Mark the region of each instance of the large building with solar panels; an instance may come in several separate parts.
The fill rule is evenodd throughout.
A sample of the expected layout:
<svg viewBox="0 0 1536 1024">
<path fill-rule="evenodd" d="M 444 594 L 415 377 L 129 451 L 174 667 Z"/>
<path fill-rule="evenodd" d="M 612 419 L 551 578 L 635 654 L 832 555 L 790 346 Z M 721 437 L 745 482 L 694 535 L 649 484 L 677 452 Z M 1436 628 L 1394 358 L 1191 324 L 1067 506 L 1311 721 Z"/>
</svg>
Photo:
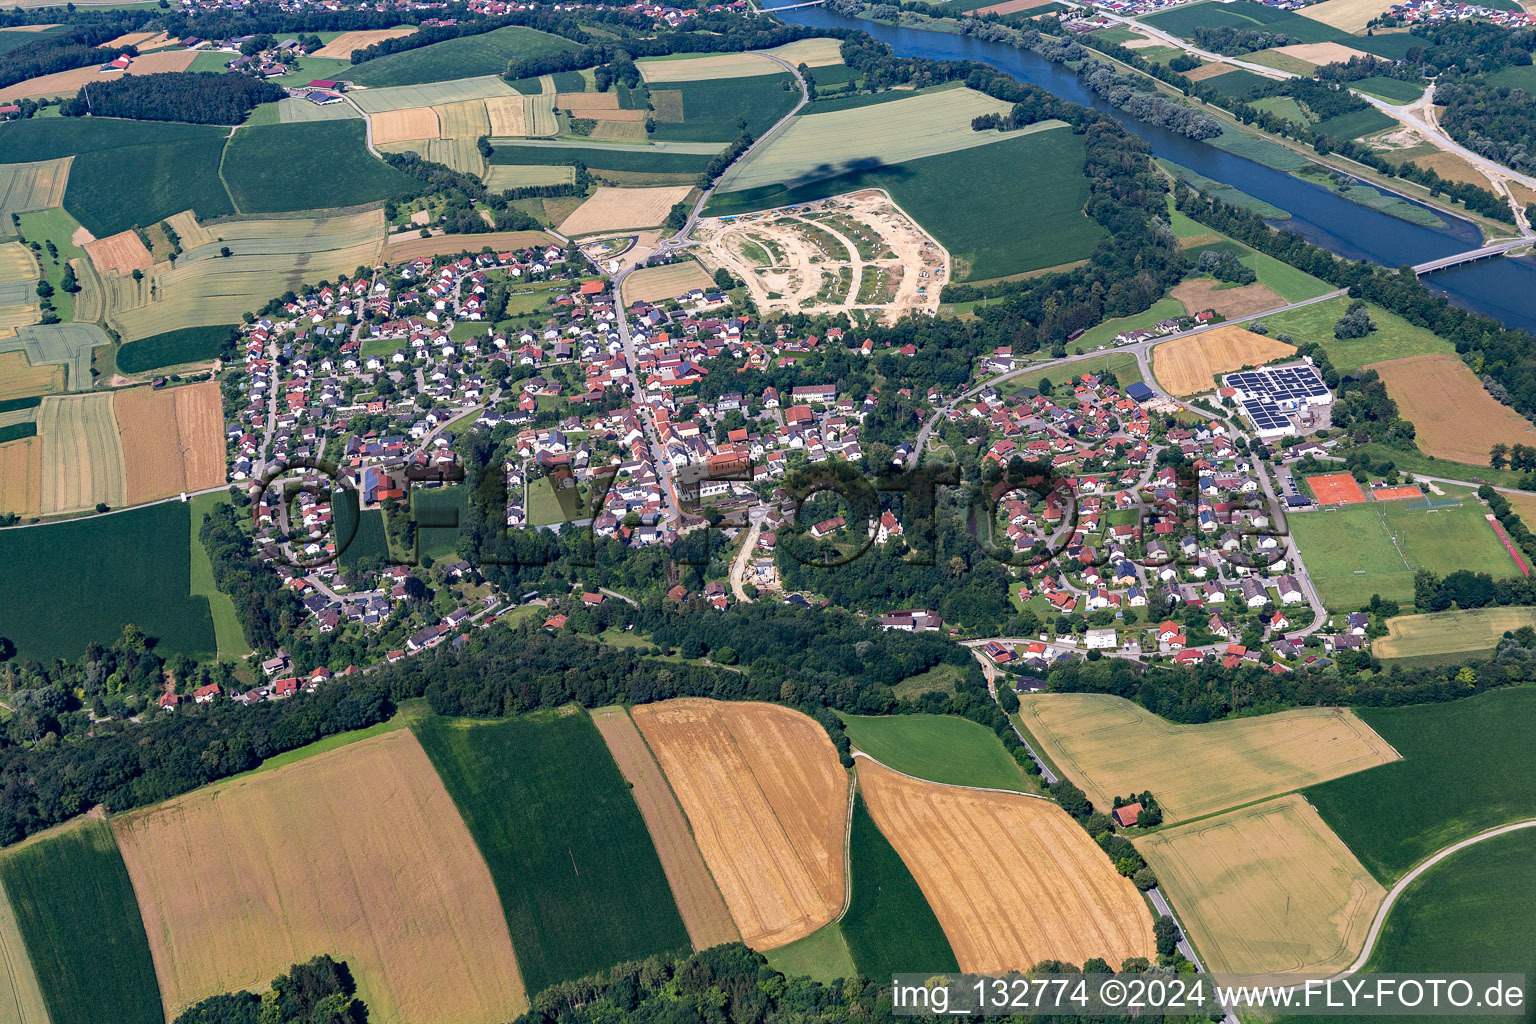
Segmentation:
<svg viewBox="0 0 1536 1024">
<path fill-rule="evenodd" d="M 1230 374 L 1223 379 L 1259 436 L 1265 439 L 1297 434 L 1299 425 L 1308 426 L 1316 419 L 1315 407 L 1329 405 L 1333 398 L 1317 369 L 1308 362 L 1288 366 L 1264 368 Z"/>
</svg>

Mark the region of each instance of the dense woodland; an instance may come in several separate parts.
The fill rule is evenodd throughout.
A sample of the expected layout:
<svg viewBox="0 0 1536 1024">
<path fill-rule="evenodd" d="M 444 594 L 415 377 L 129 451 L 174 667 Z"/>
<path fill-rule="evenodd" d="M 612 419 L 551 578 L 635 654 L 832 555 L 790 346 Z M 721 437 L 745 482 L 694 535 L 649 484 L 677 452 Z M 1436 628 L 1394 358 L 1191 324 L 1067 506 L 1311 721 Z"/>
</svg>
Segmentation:
<svg viewBox="0 0 1536 1024">
<path fill-rule="evenodd" d="M 1517 170 L 1529 173 L 1536 164 L 1536 98 L 1521 89 L 1493 86 L 1470 78 L 1438 85 L 1434 102 L 1446 105 L 1439 121 L 1459 142 L 1481 155 Z"/>
<path fill-rule="evenodd" d="M 129 75 L 83 87 L 76 96 L 61 105 L 61 114 L 72 117 L 92 115 L 147 120 L 188 122 L 202 124 L 235 125 L 243 122 L 258 104 L 282 99 L 288 94 L 284 88 L 274 83 L 235 73 L 216 74 L 184 72 L 169 72 L 150 75 Z"/>
<path fill-rule="evenodd" d="M 198 1002 L 178 1015 L 174 1024 L 367 1024 L 368 1016 L 365 1006 L 355 995 L 356 986 L 346 963 L 333 960 L 329 955 L 320 955 L 305 963 L 293 965 L 288 972 L 273 979 L 269 989 L 261 995 L 246 991 L 215 996 Z"/>
</svg>

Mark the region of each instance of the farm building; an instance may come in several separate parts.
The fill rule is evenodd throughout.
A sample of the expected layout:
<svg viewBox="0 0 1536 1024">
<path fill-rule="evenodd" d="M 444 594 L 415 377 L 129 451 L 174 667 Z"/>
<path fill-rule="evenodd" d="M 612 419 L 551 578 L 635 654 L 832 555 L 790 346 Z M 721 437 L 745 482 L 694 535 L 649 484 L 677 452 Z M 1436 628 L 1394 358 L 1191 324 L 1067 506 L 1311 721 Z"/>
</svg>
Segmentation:
<svg viewBox="0 0 1536 1024">
<path fill-rule="evenodd" d="M 1155 392 L 1143 382 L 1136 382 L 1127 386 L 1125 390 L 1128 397 L 1137 402 L 1143 404 L 1152 401 L 1157 397 Z"/>
<path fill-rule="evenodd" d="M 1112 813 L 1113 820 L 1119 827 L 1129 827 L 1135 825 L 1143 807 L 1138 801 L 1115 809 Z"/>
</svg>

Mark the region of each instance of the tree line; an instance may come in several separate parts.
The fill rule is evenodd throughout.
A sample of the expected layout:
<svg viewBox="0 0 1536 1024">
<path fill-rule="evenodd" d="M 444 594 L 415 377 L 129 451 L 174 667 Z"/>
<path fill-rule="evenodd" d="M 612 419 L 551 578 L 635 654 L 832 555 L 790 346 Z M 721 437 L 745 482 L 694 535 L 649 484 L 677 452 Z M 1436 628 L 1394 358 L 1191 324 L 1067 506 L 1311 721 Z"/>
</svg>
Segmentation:
<svg viewBox="0 0 1536 1024">
<path fill-rule="evenodd" d="M 356 984 L 347 964 L 322 954 L 304 963 L 292 965 L 289 970 L 273 979 L 265 997 L 249 991 L 223 994 L 204 999 L 178 1014 L 174 1024 L 367 1024 L 368 1014 L 363 1002 L 356 997 Z"/>
</svg>

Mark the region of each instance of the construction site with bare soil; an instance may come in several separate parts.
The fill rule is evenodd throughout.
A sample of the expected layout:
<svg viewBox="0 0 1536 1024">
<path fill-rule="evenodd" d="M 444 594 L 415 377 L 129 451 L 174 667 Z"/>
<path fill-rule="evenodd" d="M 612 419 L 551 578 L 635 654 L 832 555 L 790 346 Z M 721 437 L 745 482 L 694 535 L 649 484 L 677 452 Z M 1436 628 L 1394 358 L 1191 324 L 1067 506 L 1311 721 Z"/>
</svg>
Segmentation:
<svg viewBox="0 0 1536 1024">
<path fill-rule="evenodd" d="M 738 216 L 700 219 L 693 234 L 700 244 L 694 251 L 711 271 L 723 267 L 744 282 L 761 313 L 864 314 L 891 324 L 909 313 L 935 314 L 952 266 L 948 252 L 882 191 L 866 190 L 794 206 Z"/>
</svg>

